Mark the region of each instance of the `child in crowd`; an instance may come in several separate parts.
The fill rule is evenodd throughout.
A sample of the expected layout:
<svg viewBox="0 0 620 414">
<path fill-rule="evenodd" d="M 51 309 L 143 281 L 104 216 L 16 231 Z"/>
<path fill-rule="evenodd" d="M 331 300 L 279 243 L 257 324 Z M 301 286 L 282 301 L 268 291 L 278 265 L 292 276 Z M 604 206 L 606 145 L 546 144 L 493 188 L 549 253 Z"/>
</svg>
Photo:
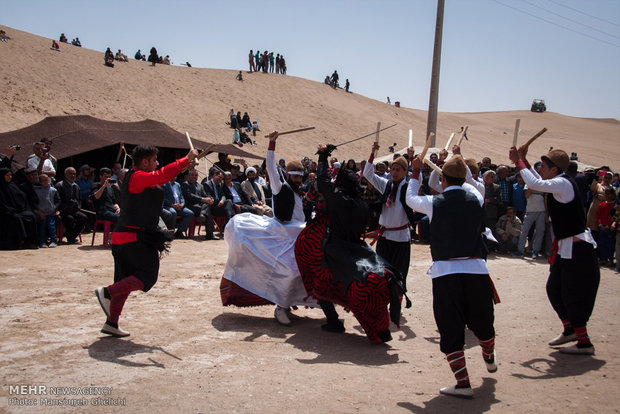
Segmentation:
<svg viewBox="0 0 620 414">
<path fill-rule="evenodd" d="M 254 120 L 252 126 L 252 132 L 253 136 L 256 136 L 256 131 L 260 131 L 257 120 Z"/>
<path fill-rule="evenodd" d="M 38 203 L 36 212 L 40 220 L 38 225 L 39 229 L 39 248 L 48 248 L 47 241 L 49 237 L 50 242 L 49 248 L 57 247 L 56 227 L 55 223 L 56 217 L 59 213 L 58 208 L 60 204 L 60 197 L 55 187 L 51 186 L 49 177 L 45 174 L 39 175 L 39 186 L 34 188 L 38 198 Z"/>
</svg>

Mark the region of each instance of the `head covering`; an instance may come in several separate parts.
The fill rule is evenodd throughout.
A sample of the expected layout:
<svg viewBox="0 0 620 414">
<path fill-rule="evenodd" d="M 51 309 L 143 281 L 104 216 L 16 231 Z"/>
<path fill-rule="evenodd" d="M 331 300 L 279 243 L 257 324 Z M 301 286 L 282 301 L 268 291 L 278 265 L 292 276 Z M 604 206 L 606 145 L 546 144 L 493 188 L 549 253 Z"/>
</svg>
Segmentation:
<svg viewBox="0 0 620 414">
<path fill-rule="evenodd" d="M 408 171 L 408 163 L 406 159 L 404 157 L 400 156 L 393 160 L 392 164 L 396 164 L 400 166 L 404 171 Z"/>
<path fill-rule="evenodd" d="M 446 161 L 442 168 L 443 174 L 450 177 L 457 178 L 465 178 L 467 173 L 467 169 L 468 167 L 462 156 L 457 155 L 452 157 L 447 161 Z"/>
<path fill-rule="evenodd" d="M 255 172 L 257 172 L 255 168 L 253 167 L 248 167 L 245 171 L 245 173 L 246 175 L 251 172 L 257 173 Z"/>
<path fill-rule="evenodd" d="M 87 169 L 93 170 L 95 169 L 87 164 L 85 164 L 83 165 L 79 168 L 80 171 L 84 171 L 82 170 Z"/>
<path fill-rule="evenodd" d="M 304 169 L 301 163 L 302 162 L 297 161 L 293 161 L 289 162 L 286 168 L 286 170 L 287 174 L 298 175 L 303 175 L 304 173 Z"/>
<path fill-rule="evenodd" d="M 341 166 L 340 162 L 334 162 L 333 167 L 335 169 L 340 169 L 341 167 Z"/>
<path fill-rule="evenodd" d="M 343 193 L 353 196 L 359 193 L 359 177 L 352 169 L 344 168 L 339 170 L 338 174 L 335 181 L 335 185 L 340 188 Z"/>
<path fill-rule="evenodd" d="M 468 158 L 464 160 L 466 164 L 469 168 L 473 176 L 477 176 L 479 171 L 479 167 L 476 160 L 473 158 Z"/>
<path fill-rule="evenodd" d="M 570 160 L 568 155 L 565 151 L 558 149 L 550 150 L 549 153 L 541 157 L 541 160 L 545 161 L 549 161 L 555 165 L 563 171 L 567 171 Z"/>
</svg>

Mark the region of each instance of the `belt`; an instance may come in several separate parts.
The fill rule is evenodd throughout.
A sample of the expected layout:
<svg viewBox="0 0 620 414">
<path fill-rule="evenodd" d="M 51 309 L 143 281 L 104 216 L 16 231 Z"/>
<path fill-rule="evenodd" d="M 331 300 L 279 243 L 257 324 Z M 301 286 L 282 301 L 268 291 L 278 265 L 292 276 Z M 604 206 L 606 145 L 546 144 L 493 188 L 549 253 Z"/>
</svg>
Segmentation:
<svg viewBox="0 0 620 414">
<path fill-rule="evenodd" d="M 405 224 L 399 227 L 387 228 L 383 226 L 381 226 L 377 229 L 373 231 L 365 233 L 364 235 L 364 239 L 368 237 L 372 239 L 370 243 L 369 243 L 371 246 L 382 236 L 385 231 L 396 231 L 403 230 L 408 228 L 409 224 Z"/>
</svg>

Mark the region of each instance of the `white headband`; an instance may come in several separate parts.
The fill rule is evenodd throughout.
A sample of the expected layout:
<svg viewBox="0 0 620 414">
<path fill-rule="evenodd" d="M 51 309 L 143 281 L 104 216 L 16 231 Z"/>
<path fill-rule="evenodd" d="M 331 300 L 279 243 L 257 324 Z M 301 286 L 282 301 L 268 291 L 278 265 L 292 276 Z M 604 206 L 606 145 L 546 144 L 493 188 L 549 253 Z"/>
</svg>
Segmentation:
<svg viewBox="0 0 620 414">
<path fill-rule="evenodd" d="M 290 175 L 296 175 L 303 176 L 304 174 L 304 172 L 300 171 L 287 171 L 287 174 Z"/>
</svg>

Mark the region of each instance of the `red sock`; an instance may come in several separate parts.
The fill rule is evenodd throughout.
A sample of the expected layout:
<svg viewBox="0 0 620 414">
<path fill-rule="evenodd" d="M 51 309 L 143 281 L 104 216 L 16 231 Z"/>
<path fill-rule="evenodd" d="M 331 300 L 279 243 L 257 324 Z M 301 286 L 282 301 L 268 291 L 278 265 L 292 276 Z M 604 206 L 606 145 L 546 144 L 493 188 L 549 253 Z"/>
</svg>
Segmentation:
<svg viewBox="0 0 620 414">
<path fill-rule="evenodd" d="M 482 354 L 484 361 L 489 362 L 493 362 L 494 360 L 494 349 L 495 341 L 493 336 L 491 339 L 485 340 L 479 340 L 480 345 L 482 349 Z"/>
<path fill-rule="evenodd" d="M 587 328 L 584 326 L 582 327 L 575 327 L 574 329 L 577 337 L 578 345 L 591 345 L 591 343 L 587 332 Z"/>
<path fill-rule="evenodd" d="M 458 351 L 446 355 L 448 361 L 451 369 L 457 381 L 457 387 L 461 388 L 466 387 L 470 387 L 470 384 L 464 355 L 464 351 Z"/>
<path fill-rule="evenodd" d="M 117 324 L 125 302 L 127 298 L 132 291 L 140 290 L 144 288 L 144 283 L 134 276 L 129 276 L 116 283 L 107 287 L 107 291 L 110 296 L 110 316 L 107 321 Z"/>
<path fill-rule="evenodd" d="M 563 325 L 564 329 L 563 334 L 565 335 L 569 335 L 573 333 L 574 331 L 574 330 L 569 320 L 565 319 L 562 319 L 561 321 Z"/>
</svg>

